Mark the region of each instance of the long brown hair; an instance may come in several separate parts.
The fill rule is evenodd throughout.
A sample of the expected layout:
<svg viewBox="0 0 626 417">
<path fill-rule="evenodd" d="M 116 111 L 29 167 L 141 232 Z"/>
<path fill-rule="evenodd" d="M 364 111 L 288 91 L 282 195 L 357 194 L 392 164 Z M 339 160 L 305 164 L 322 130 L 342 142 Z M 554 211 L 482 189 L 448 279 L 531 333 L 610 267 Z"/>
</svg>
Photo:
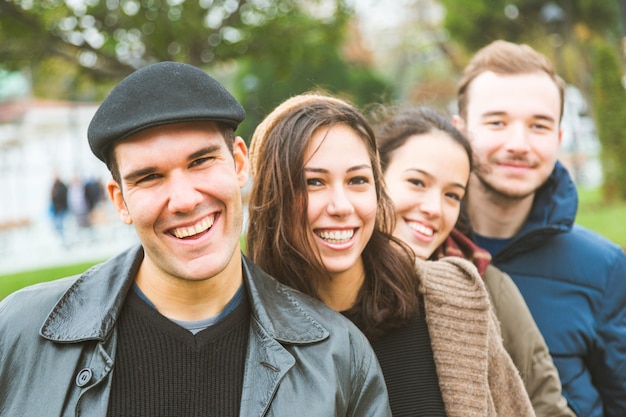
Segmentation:
<svg viewBox="0 0 626 417">
<path fill-rule="evenodd" d="M 318 129 L 339 124 L 349 126 L 361 137 L 368 150 L 372 166 L 378 205 L 374 231 L 362 254 L 366 275 L 355 304 L 347 313 L 359 323 L 362 331 L 371 338 L 390 328 L 400 327 L 414 317 L 418 308 L 417 281 L 413 255 L 410 249 L 391 235 L 394 225 L 393 206 L 382 185 L 382 175 L 373 131 L 366 119 L 355 107 L 346 101 L 317 93 L 296 96 L 287 100 L 274 110 L 256 129 L 250 147 L 251 170 L 253 177 L 249 206 L 249 220 L 247 234 L 247 252 L 253 261 L 280 281 L 320 300 L 315 280 L 329 275 L 308 238 L 309 227 L 307 217 L 308 198 L 304 170 L 304 156 L 310 139 Z"/>
</svg>

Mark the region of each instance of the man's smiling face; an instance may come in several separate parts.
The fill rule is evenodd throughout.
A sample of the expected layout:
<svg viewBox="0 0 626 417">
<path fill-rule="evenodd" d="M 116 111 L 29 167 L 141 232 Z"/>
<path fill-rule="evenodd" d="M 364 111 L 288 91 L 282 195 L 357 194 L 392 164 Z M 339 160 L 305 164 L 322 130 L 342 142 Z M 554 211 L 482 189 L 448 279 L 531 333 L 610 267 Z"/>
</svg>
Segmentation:
<svg viewBox="0 0 626 417">
<path fill-rule="evenodd" d="M 512 75 L 501 75 L 488 71 L 475 78 L 470 85 L 466 119 L 460 128 L 467 134 L 476 157 L 477 167 L 474 173 L 483 187 L 493 193 L 506 198 L 520 199 L 532 195 L 545 181 L 552 171 L 555 165 L 561 141 L 560 118 L 560 99 L 558 87 L 549 76 L 541 72 Z"/>
<path fill-rule="evenodd" d="M 179 279 L 195 281 L 211 278 L 226 270 L 235 258 L 239 263 L 239 242 L 242 226 L 243 210 L 240 189 L 246 184 L 248 173 L 247 149 L 241 138 L 236 138 L 231 151 L 217 125 L 211 122 L 188 122 L 154 127 L 137 133 L 115 145 L 115 156 L 120 173 L 121 185 L 111 181 L 108 185 L 109 194 L 123 221 L 134 226 L 145 251 L 144 262 L 153 273 L 171 279 Z"/>
</svg>

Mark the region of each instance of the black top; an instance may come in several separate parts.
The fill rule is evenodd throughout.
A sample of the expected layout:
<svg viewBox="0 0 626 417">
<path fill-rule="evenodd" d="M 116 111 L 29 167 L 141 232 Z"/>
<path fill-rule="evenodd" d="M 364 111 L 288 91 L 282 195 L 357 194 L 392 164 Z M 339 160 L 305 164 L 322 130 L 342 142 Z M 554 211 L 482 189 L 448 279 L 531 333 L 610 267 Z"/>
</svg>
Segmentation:
<svg viewBox="0 0 626 417">
<path fill-rule="evenodd" d="M 139 297 L 133 290 L 128 295 L 117 324 L 118 330 L 118 341 L 108 411 L 108 416 L 148 416 L 152 417 L 167 416 L 239 416 L 249 325 L 250 307 L 246 297 L 235 310 L 217 323 L 194 335 L 187 330 L 163 316 Z"/>
<path fill-rule="evenodd" d="M 407 326 L 392 330 L 371 342 L 382 369 L 389 393 L 389 398 L 393 417 L 445 417 L 446 415 L 442 398 L 426 321 L 423 301 L 420 297 L 420 307 L 418 316 Z"/>
</svg>

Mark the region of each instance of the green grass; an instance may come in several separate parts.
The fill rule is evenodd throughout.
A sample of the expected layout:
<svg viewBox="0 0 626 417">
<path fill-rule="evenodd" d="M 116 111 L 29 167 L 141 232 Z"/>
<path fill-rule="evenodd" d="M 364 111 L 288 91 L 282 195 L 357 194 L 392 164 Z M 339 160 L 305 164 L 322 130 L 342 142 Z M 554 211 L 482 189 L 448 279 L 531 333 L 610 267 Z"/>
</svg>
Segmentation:
<svg viewBox="0 0 626 417">
<path fill-rule="evenodd" d="M 0 276 L 0 300 L 9 294 L 25 286 L 41 282 L 51 281 L 60 278 L 80 273 L 99 262 L 90 262 L 84 263 L 53 267 L 31 271 L 24 271 Z"/>
<path fill-rule="evenodd" d="M 622 221 L 626 218 L 626 201 L 609 205 L 602 203 L 600 189 L 579 189 L 580 200 L 577 218 L 577 223 L 595 231 L 613 241 L 622 247 L 626 249 L 626 222 Z M 82 272 L 98 262 L 91 262 L 22 272 L 5 275 L 0 275 L 0 300 L 15 290 L 34 283 L 48 281 Z M 242 237 L 242 248 L 245 248 L 245 241 Z"/>
<path fill-rule="evenodd" d="M 602 203 L 601 191 L 598 187 L 597 189 L 579 189 L 579 208 L 576 220 L 577 223 L 590 229 L 606 237 L 622 247 L 626 248 L 626 214 L 626 201 L 610 204 Z"/>
<path fill-rule="evenodd" d="M 80 273 L 86 270 L 90 267 L 103 261 L 94 261 L 55 267 L 26 271 L 2 275 L 0 275 L 0 301 L 11 293 L 25 286 L 41 282 L 51 281 L 60 278 Z M 245 254 L 245 236 L 240 237 L 240 243 L 242 250 Z"/>
</svg>

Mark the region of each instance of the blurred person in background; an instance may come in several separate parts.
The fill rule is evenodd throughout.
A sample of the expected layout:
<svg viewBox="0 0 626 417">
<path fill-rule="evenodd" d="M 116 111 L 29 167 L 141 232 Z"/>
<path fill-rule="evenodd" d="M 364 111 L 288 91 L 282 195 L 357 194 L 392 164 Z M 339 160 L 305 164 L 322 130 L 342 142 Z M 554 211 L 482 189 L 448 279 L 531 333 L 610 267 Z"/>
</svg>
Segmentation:
<svg viewBox="0 0 626 417">
<path fill-rule="evenodd" d="M 68 186 L 63 182 L 58 174 L 55 174 L 53 184 L 51 188 L 50 203 L 50 213 L 55 230 L 64 245 L 66 244 L 65 227 L 65 220 L 67 216 L 68 208 Z"/>
<path fill-rule="evenodd" d="M 69 210 L 79 230 L 90 227 L 91 223 L 89 215 L 89 210 L 85 190 L 84 182 L 80 176 L 76 175 L 71 180 L 68 187 L 68 202 Z"/>
<path fill-rule="evenodd" d="M 94 177 L 89 177 L 84 183 L 84 190 L 85 198 L 87 209 L 89 216 L 89 220 L 92 225 L 97 222 L 96 218 L 95 213 L 99 205 L 104 199 L 104 188 L 100 180 Z"/>
</svg>

